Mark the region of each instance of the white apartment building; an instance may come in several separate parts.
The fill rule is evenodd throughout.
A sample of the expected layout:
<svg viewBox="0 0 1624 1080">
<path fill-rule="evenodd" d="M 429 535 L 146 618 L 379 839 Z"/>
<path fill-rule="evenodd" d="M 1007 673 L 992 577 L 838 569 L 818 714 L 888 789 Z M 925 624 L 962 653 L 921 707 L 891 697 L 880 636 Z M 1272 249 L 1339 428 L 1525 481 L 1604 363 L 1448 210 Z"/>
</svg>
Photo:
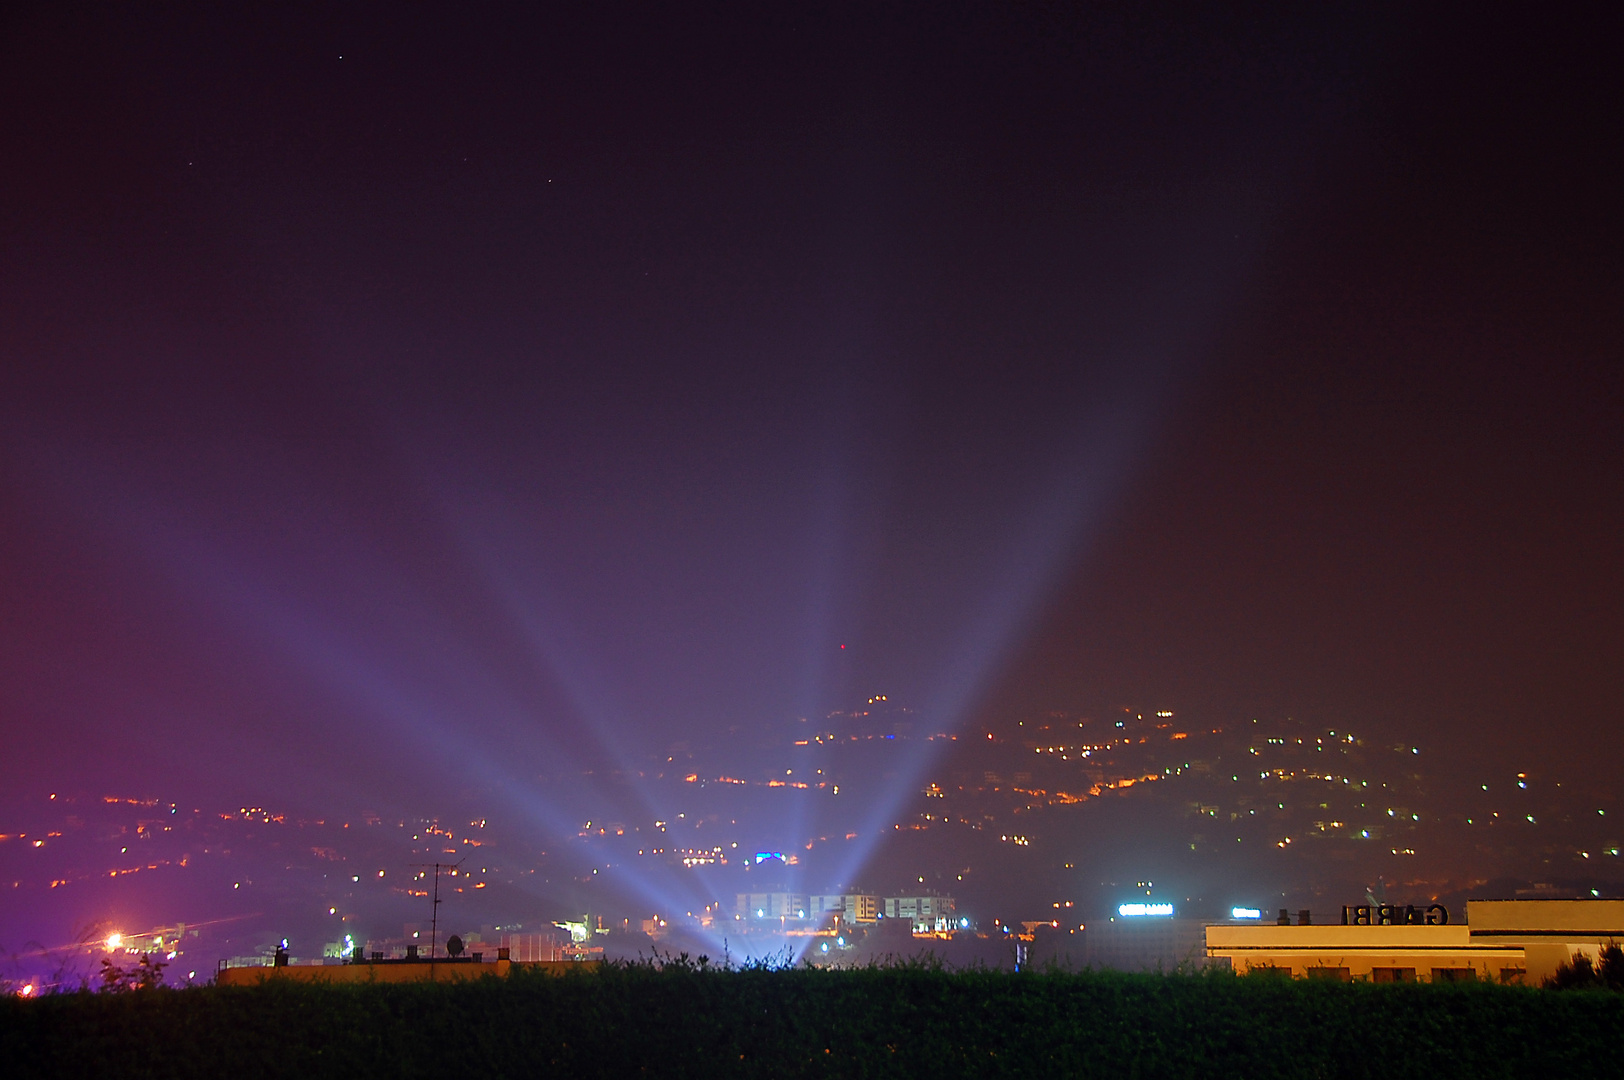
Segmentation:
<svg viewBox="0 0 1624 1080">
<path fill-rule="evenodd" d="M 936 896 L 913 896 L 909 897 L 886 897 L 883 901 L 884 918 L 908 921 L 916 933 L 949 932 L 956 928 L 956 905 L 953 898 Z"/>
</svg>

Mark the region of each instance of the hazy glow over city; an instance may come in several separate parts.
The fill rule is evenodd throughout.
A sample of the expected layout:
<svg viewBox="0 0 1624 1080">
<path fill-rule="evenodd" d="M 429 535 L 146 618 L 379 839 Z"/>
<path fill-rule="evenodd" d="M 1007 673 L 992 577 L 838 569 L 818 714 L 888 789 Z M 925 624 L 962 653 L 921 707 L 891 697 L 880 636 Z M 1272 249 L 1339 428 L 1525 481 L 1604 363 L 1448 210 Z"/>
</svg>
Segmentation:
<svg viewBox="0 0 1624 1080">
<path fill-rule="evenodd" d="M 849 964 L 916 948 L 993 964 L 1108 937 L 1116 920 L 1261 920 L 1363 904 L 1457 905 L 1470 895 L 1614 897 L 1624 890 L 1619 782 L 1606 762 L 1624 692 L 1624 426 L 1614 205 L 1624 172 L 1591 103 L 1610 100 L 1591 65 L 1563 65 L 1541 81 L 1572 107 L 1540 107 L 1504 77 L 1525 34 L 1462 36 L 1448 19 L 1308 10 L 1262 23 L 1215 11 L 1182 23 L 1046 5 L 905 15 L 887 10 L 648 14 L 302 12 L 261 19 L 118 10 L 71 18 L 32 8 L 7 28 L 0 87 L 0 709 L 8 766 L 0 803 L 0 980 L 23 995 L 72 986 L 104 958 L 162 960 L 170 984 L 210 979 L 220 964 L 503 949 L 543 960 L 675 952 Z"/>
</svg>

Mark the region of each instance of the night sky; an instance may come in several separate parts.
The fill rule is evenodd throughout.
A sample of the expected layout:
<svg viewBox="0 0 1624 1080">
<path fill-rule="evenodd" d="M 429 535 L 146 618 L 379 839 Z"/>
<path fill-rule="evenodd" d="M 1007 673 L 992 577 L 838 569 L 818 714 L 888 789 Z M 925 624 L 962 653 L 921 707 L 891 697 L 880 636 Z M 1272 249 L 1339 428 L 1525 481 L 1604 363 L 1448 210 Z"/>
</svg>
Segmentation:
<svg viewBox="0 0 1624 1080">
<path fill-rule="evenodd" d="M 1425 744 L 1435 765 L 1579 768 L 1617 740 L 1624 648 L 1624 253 L 1617 209 L 1624 176 L 1617 27 L 1540 7 L 1515 18 L 1421 8 L 1310 5 L 1291 20 L 1208 7 L 1028 5 L 589 6 L 478 13 L 465 8 L 13 5 L 0 23 L 0 721 L 11 800 L 61 788 L 320 807 L 411 806 L 552 771 L 596 770 L 886 694 L 951 729 L 1058 709 L 1166 708 L 1227 720 L 1293 716 Z"/>
</svg>

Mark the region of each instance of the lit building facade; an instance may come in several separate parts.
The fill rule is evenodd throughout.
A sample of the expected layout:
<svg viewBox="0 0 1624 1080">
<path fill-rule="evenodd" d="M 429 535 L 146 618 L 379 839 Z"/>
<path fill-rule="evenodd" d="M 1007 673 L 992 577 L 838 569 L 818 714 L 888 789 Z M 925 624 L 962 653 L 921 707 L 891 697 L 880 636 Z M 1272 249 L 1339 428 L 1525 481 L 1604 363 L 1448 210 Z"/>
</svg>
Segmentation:
<svg viewBox="0 0 1624 1080">
<path fill-rule="evenodd" d="M 808 895 L 785 892 L 768 892 L 764 893 L 736 893 L 736 913 L 740 918 L 748 920 L 787 920 L 800 921 L 808 919 L 812 914 Z"/>
<path fill-rule="evenodd" d="M 821 920 L 833 915 L 839 915 L 846 924 L 868 924 L 877 921 L 881 904 L 880 897 L 860 894 L 811 895 L 810 900 L 812 917 Z"/>
<path fill-rule="evenodd" d="M 1538 985 L 1580 952 L 1595 957 L 1610 940 L 1624 941 L 1624 900 L 1474 900 L 1468 902 L 1465 922 L 1454 922 L 1438 904 L 1421 910 L 1386 905 L 1345 909 L 1340 920 L 1314 926 L 1301 918 L 1293 925 L 1249 924 L 1211 925 L 1205 931 L 1207 956 L 1227 959 L 1238 973 L 1272 969 L 1291 976 L 1374 981 L 1489 981 Z M 1410 917 L 1417 911 L 1426 913 L 1419 919 Z"/>
<path fill-rule="evenodd" d="M 956 904 L 954 898 L 935 896 L 912 896 L 908 897 L 888 897 L 883 899 L 883 913 L 885 918 L 902 920 L 909 923 L 916 933 L 941 933 L 950 932 L 956 928 Z"/>
<path fill-rule="evenodd" d="M 1603 947 L 1613 941 L 1624 945 L 1624 900 L 1529 900 L 1476 900 L 1467 902 L 1467 920 L 1472 943 L 1486 947 L 1515 946 L 1524 952 L 1528 980 L 1536 985 L 1555 973 L 1559 965 L 1570 963 L 1581 952 L 1596 962 Z"/>
</svg>

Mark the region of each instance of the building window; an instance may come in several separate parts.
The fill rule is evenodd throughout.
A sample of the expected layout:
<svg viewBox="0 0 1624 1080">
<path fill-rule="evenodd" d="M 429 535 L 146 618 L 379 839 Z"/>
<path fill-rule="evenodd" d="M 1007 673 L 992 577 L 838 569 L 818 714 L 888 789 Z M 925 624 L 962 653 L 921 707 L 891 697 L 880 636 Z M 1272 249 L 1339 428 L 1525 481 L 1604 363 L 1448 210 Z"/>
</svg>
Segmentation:
<svg viewBox="0 0 1624 1080">
<path fill-rule="evenodd" d="M 1500 983 L 1508 985 L 1524 985 L 1526 981 L 1526 968 L 1514 967 L 1507 967 L 1500 970 Z"/>
<path fill-rule="evenodd" d="M 1471 982 L 1476 980 L 1475 970 L 1469 968 L 1432 968 L 1432 979 L 1433 983 L 1454 982 Z"/>
<path fill-rule="evenodd" d="M 1416 981 L 1416 969 L 1405 967 L 1373 967 L 1371 971 L 1371 980 L 1377 983 L 1410 982 Z"/>
<path fill-rule="evenodd" d="M 1351 973 L 1349 968 L 1345 967 L 1315 966 L 1310 966 L 1305 969 L 1306 978 L 1346 982 L 1351 981 Z"/>
</svg>

